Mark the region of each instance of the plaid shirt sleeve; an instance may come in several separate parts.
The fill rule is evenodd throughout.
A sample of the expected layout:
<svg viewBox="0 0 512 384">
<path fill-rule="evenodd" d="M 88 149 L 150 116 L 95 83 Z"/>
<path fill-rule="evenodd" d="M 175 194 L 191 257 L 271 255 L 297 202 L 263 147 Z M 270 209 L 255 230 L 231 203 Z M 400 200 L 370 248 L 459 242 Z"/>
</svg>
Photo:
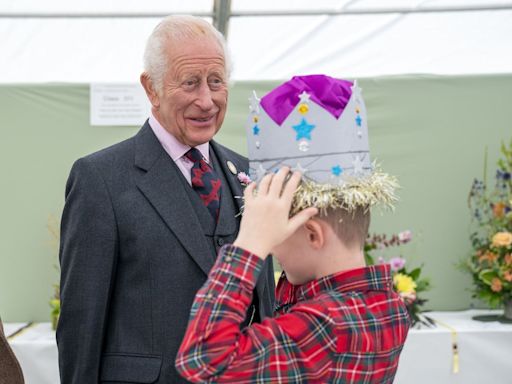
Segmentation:
<svg viewBox="0 0 512 384">
<path fill-rule="evenodd" d="M 230 245 L 221 248 L 218 259 L 205 284 L 197 294 L 192 307 L 188 328 L 176 359 L 176 368 L 184 378 L 192 382 L 229 382 L 246 383 L 269 382 L 291 382 L 322 377 L 330 366 L 329 349 L 335 348 L 334 336 L 328 331 L 329 319 L 316 306 L 295 306 L 293 311 L 274 319 L 266 319 L 260 324 L 254 324 L 241 331 L 240 327 L 252 298 L 252 293 L 264 262 L 258 257 L 244 250 Z"/>
</svg>

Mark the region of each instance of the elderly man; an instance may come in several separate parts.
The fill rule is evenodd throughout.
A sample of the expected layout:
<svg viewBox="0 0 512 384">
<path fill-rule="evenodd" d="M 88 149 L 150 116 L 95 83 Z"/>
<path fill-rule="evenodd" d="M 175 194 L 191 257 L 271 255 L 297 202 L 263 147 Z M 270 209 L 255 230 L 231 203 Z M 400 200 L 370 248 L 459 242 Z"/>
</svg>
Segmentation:
<svg viewBox="0 0 512 384">
<path fill-rule="evenodd" d="M 165 19 L 157 26 L 148 40 L 145 55 L 145 71 L 140 78 L 152 106 L 150 118 L 133 138 L 78 160 L 72 168 L 66 188 L 66 203 L 62 218 L 60 259 L 62 268 L 61 283 L 62 310 L 57 332 L 61 379 L 64 384 L 105 382 L 126 383 L 183 383 L 174 367 L 174 360 L 186 327 L 191 305 L 196 292 L 205 281 L 220 246 L 233 241 L 238 233 L 240 202 L 242 187 L 236 173 L 247 170 L 247 160 L 212 140 L 224 120 L 228 95 L 229 60 L 223 37 L 205 20 L 188 16 L 173 16 Z M 274 287 L 272 265 L 268 262 L 254 292 L 255 298 L 247 313 L 246 324 L 272 314 Z"/>
</svg>

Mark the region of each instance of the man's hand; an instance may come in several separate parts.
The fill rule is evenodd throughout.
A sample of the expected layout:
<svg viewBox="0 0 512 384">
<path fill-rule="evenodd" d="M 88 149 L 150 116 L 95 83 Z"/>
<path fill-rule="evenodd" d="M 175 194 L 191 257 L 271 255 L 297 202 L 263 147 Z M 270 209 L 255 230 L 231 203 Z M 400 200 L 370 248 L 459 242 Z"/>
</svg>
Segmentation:
<svg viewBox="0 0 512 384">
<path fill-rule="evenodd" d="M 284 241 L 313 216 L 318 213 L 318 208 L 306 208 L 290 218 L 289 215 L 294 194 L 301 180 L 301 173 L 293 172 L 287 181 L 290 171 L 289 167 L 283 167 L 275 174 L 267 174 L 261 181 L 255 194 L 256 184 L 252 183 L 245 189 L 244 196 L 245 205 L 239 233 L 233 245 L 240 247 L 260 257 L 264 260 L 272 249 Z"/>
</svg>

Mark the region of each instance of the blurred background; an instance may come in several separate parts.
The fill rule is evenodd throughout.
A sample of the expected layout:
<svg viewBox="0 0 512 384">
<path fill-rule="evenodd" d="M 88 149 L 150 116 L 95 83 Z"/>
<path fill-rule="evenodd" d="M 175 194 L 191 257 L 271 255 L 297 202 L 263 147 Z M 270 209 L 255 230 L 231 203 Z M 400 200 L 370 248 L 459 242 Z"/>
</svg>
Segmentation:
<svg viewBox="0 0 512 384">
<path fill-rule="evenodd" d="M 184 13 L 205 17 L 226 35 L 234 64 L 231 80 L 228 114 L 216 140 L 246 155 L 245 126 L 249 97 L 253 89 L 261 96 L 281 82 L 300 74 L 322 74 L 358 81 L 367 105 L 371 154 L 386 171 L 397 176 L 401 184 L 400 199 L 394 213 L 374 211 L 371 232 L 393 234 L 410 229 L 413 239 L 403 246 L 374 251 L 373 256 L 403 256 L 411 267 L 422 266 L 422 275 L 430 278 L 431 289 L 425 292 L 425 308 L 435 310 L 458 310 L 487 305 L 471 297 L 472 278 L 456 265 L 471 254 L 471 213 L 466 202 L 474 178 L 483 178 L 486 163 L 489 180 L 494 176 L 501 142 L 512 138 L 512 1 L 471 0 L 287 1 L 198 0 L 191 2 L 172 0 L 121 1 L 5 0 L 0 1 L 0 185 L 0 313 L 4 322 L 50 321 L 50 301 L 59 278 L 57 237 L 66 180 L 72 163 L 80 157 L 133 135 L 146 118 L 133 118 L 131 123 L 97 124 L 91 104 L 95 88 L 105 86 L 132 87 L 134 94 L 143 92 L 138 83 L 145 40 L 160 19 L 169 14 Z"/>
</svg>

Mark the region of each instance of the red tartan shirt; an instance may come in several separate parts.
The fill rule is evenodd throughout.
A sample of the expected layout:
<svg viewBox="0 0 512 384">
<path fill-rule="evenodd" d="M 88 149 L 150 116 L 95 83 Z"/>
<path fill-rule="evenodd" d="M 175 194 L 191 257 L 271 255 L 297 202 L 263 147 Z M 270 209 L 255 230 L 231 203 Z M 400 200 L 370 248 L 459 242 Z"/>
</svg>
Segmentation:
<svg viewBox="0 0 512 384">
<path fill-rule="evenodd" d="M 192 382 L 243 383 L 392 383 L 398 365 L 399 357 L 409 329 L 410 321 L 404 303 L 393 290 L 389 265 L 380 265 L 340 272 L 300 286 L 293 286 L 281 278 L 277 291 L 278 316 L 241 329 L 248 307 L 251 303 L 253 290 L 264 263 L 260 258 L 240 248 L 229 245 L 223 247 L 205 285 L 199 290 L 193 303 L 188 327 L 176 359 L 176 368 L 183 377 Z"/>
</svg>

